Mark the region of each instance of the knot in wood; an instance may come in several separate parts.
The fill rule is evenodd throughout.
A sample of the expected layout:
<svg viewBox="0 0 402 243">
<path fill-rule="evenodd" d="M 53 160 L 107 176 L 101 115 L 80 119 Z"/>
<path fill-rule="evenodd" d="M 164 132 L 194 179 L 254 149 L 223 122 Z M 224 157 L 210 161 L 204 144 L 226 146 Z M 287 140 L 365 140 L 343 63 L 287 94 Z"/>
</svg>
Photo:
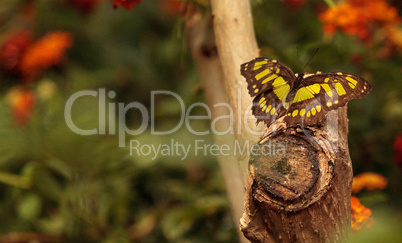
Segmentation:
<svg viewBox="0 0 402 243">
<path fill-rule="evenodd" d="M 271 137 L 262 141 L 253 147 L 252 156 L 250 160 L 250 172 L 254 180 L 253 189 L 254 198 L 277 209 L 283 209 L 287 211 L 296 211 L 306 207 L 317 200 L 317 196 L 322 196 L 323 193 L 321 189 L 328 186 L 332 177 L 333 168 L 333 164 L 325 155 L 317 145 L 302 136 L 290 135 L 286 135 L 282 134 L 282 136 Z M 330 176 L 324 174 L 328 172 Z"/>
</svg>

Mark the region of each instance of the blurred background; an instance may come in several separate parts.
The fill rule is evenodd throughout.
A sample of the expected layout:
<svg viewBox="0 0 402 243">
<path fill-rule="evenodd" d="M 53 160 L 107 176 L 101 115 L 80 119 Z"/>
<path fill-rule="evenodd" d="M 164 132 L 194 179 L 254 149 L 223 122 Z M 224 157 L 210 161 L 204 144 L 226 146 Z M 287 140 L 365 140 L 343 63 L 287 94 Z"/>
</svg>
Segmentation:
<svg viewBox="0 0 402 243">
<path fill-rule="evenodd" d="M 177 0 L 0 0 L 0 242 L 27 242 L 34 239 L 40 242 L 61 242 L 69 240 L 88 242 L 237 242 L 237 222 L 233 222 L 221 173 L 215 157 L 211 154 L 180 156 L 145 156 L 130 152 L 129 146 L 119 147 L 119 138 L 107 129 L 104 135 L 82 136 L 71 131 L 65 122 L 64 112 L 66 101 L 76 92 L 84 90 L 115 92 L 116 96 L 106 96 L 106 104 L 123 103 L 138 102 L 151 110 L 151 91 L 166 90 L 178 93 L 187 108 L 197 102 L 205 103 L 202 86 L 185 39 L 185 22 L 192 14 L 191 9 L 205 14 L 210 9 L 208 0 L 181 1 Z M 339 2 L 311 0 L 286 0 L 280 1 L 252 0 L 255 30 L 262 56 L 278 59 L 296 72 L 301 71 L 316 49 L 320 48 L 304 71 L 317 72 L 341 71 L 362 76 L 372 84 L 373 89 L 364 99 L 351 101 L 348 106 L 350 154 L 355 175 L 361 175 L 354 192 L 360 203 L 369 209 L 371 222 L 354 233 L 354 242 L 400 242 L 402 219 L 402 183 L 400 178 L 402 166 L 402 47 L 401 2 L 380 0 L 347 0 Z M 212 133 L 195 136 L 183 125 L 176 132 L 168 135 L 152 135 L 149 127 L 139 135 L 126 135 L 126 146 L 131 139 L 147 145 L 169 144 L 173 141 L 183 144 L 194 144 L 195 139 L 207 144 L 213 143 Z M 155 99 L 155 130 L 168 131 L 177 125 L 183 112 L 177 99 L 163 94 Z M 99 102 L 97 97 L 85 96 L 76 100 L 72 107 L 72 118 L 76 126 L 82 129 L 99 128 Z M 124 121 L 133 131 L 139 128 L 143 118 L 138 110 L 132 109 L 123 117 L 109 116 L 109 107 L 106 113 L 106 126 Z M 191 121 L 193 130 L 204 131 L 211 129 L 208 120 Z M 206 115 L 205 109 L 194 109 L 191 115 Z"/>
</svg>

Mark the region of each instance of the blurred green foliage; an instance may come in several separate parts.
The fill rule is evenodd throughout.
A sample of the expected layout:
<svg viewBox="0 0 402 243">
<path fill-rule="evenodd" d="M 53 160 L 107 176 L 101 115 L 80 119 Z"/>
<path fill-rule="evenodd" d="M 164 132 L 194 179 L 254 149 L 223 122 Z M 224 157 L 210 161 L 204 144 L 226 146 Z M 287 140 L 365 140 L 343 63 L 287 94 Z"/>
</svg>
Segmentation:
<svg viewBox="0 0 402 243">
<path fill-rule="evenodd" d="M 199 156 L 191 155 L 183 160 L 178 156 L 159 157 L 131 155 L 128 147 L 119 148 L 117 135 L 81 136 L 74 133 L 68 128 L 64 119 L 64 107 L 67 99 L 75 92 L 86 89 L 98 91 L 100 87 L 116 92 L 116 98 L 108 98 L 107 103 L 128 103 L 136 101 L 150 108 L 152 90 L 170 90 L 180 95 L 187 107 L 196 102 L 205 102 L 197 73 L 185 43 L 182 22 L 179 16 L 164 11 L 159 6 L 163 0 L 145 0 L 131 11 L 120 9 L 114 10 L 109 2 L 104 2 L 88 14 L 83 14 L 65 1 L 35 0 L 32 5 L 37 14 L 32 24 L 21 19 L 19 10 L 26 1 L 4 1 L 0 15 L 1 41 L 6 40 L 10 29 L 28 28 L 38 38 L 51 31 L 60 30 L 71 32 L 75 40 L 62 67 L 46 70 L 40 78 L 27 86 L 37 94 L 33 114 L 27 126 L 21 126 L 16 123 L 6 97 L 11 87 L 20 85 L 17 79 L 1 74 L 0 131 L 0 234 L 4 235 L 11 232 L 36 232 L 60 235 L 63 239 L 106 242 L 237 242 L 236 224 L 232 220 L 223 182 L 216 160 L 213 155 Z M 316 7 L 322 7 L 323 1 L 310 1 L 298 10 L 289 9 L 282 1 L 252 1 L 257 39 L 263 55 L 275 58 L 288 65 L 296 72 L 301 70 L 316 48 L 321 48 L 304 71 L 343 71 L 363 76 L 372 84 L 373 90 L 366 98 L 349 103 L 350 135 L 350 150 L 355 172 L 372 171 L 382 174 L 389 179 L 389 186 L 381 195 L 368 193 L 363 196 L 368 205 L 380 219 L 378 223 L 390 239 L 401 236 L 394 224 L 402 222 L 400 169 L 393 162 L 392 142 L 396 134 L 402 133 L 399 123 L 402 119 L 401 82 L 401 55 L 382 61 L 374 54 L 377 47 L 365 46 L 355 38 L 339 33 L 331 39 L 324 38 L 322 26 L 317 17 Z M 169 130 L 177 125 L 182 112 L 176 99 L 167 96 L 156 99 L 155 112 L 157 131 Z M 152 136 L 149 129 L 140 135 L 128 136 L 126 140 L 135 139 L 144 144 L 169 144 L 172 139 L 182 144 L 194 144 L 196 138 L 212 144 L 212 135 L 194 136 L 183 126 L 172 135 Z M 73 119 L 80 128 L 90 129 L 98 127 L 98 101 L 93 96 L 77 99 L 73 107 Z M 124 121 L 132 128 L 138 128 L 142 120 L 140 112 L 129 111 Z M 55 86 L 51 98 L 41 99 L 38 91 L 45 84 Z M 208 121 L 192 122 L 193 128 L 199 132 L 209 129 Z M 359 55 L 360 62 L 352 62 L 353 55 Z M 194 114 L 205 115 L 205 110 L 195 110 Z"/>
</svg>

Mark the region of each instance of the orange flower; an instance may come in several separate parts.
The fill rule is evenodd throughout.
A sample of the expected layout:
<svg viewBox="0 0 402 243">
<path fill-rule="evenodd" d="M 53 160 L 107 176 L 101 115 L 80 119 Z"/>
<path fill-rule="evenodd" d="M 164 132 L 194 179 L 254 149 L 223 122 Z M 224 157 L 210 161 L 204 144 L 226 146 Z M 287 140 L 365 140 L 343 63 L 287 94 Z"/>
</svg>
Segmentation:
<svg viewBox="0 0 402 243">
<path fill-rule="evenodd" d="M 351 217 L 352 229 L 355 230 L 360 230 L 364 228 L 370 228 L 374 223 L 374 222 L 373 218 L 370 218 L 372 212 L 370 209 L 363 206 L 356 197 L 352 196 L 351 199 Z"/>
<path fill-rule="evenodd" d="M 116 8 L 121 6 L 125 8 L 126 10 L 130 10 L 134 8 L 133 7 L 141 2 L 143 0 L 113 0 L 113 7 Z"/>
<path fill-rule="evenodd" d="M 15 75 L 19 75 L 19 67 L 21 58 L 23 54 L 27 48 L 31 43 L 32 39 L 31 37 L 31 33 L 27 31 L 19 31 L 11 36 L 6 42 L 2 45 L 0 53 L 0 60 L 2 66 L 8 74 Z"/>
<path fill-rule="evenodd" d="M 368 190 L 383 190 L 387 185 L 387 179 L 381 175 L 376 173 L 369 172 L 363 173 L 362 173 L 354 177 L 353 176 L 352 193 L 357 193 L 364 189 L 365 188 Z"/>
<path fill-rule="evenodd" d="M 364 41 L 368 41 L 370 38 L 370 34 L 374 31 L 376 27 L 383 27 L 391 25 L 398 25 L 402 19 L 398 15 L 397 9 L 391 6 L 384 0 L 350 0 L 342 4 L 341 4 L 334 8 L 329 8 L 324 12 L 319 15 L 319 19 L 324 25 L 323 29 L 325 33 L 334 34 L 338 29 L 348 35 L 356 35 Z"/>
<path fill-rule="evenodd" d="M 34 95 L 31 91 L 25 90 L 18 88 L 11 90 L 7 95 L 7 99 L 10 104 L 14 117 L 16 121 L 19 126 L 25 126 L 29 121 L 32 114 L 33 108 L 35 101 Z"/>
<path fill-rule="evenodd" d="M 72 37 L 69 33 L 65 32 L 53 32 L 46 35 L 36 42 L 29 47 L 22 57 L 21 64 L 21 70 L 23 77 L 25 81 L 30 81 L 39 73 L 44 69 L 58 64 L 62 61 L 66 51 L 72 44 Z"/>
</svg>

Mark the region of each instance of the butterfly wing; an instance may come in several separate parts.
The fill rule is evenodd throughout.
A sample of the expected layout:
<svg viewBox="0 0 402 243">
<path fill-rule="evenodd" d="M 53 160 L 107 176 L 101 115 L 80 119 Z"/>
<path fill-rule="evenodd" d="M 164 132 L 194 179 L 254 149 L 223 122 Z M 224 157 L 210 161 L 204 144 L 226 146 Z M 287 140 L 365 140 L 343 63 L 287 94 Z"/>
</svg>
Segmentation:
<svg viewBox="0 0 402 243">
<path fill-rule="evenodd" d="M 256 96 L 253 101 L 252 113 L 256 116 L 258 122 L 263 121 L 268 125 L 269 125 L 278 118 L 286 113 L 286 112 L 290 105 L 286 101 L 287 96 L 292 87 L 292 83 L 296 77 L 290 68 L 273 59 L 265 58 L 257 58 L 249 62 L 241 65 L 241 73 L 246 79 L 250 96 L 252 97 Z"/>
<path fill-rule="evenodd" d="M 257 118 L 257 123 L 262 121 L 269 126 L 269 125 L 280 117 L 286 114 L 287 110 L 289 107 L 288 103 L 283 103 L 278 97 L 273 90 L 258 94 L 253 101 L 252 111 L 253 115 Z"/>
<path fill-rule="evenodd" d="M 277 86 L 284 81 L 288 82 L 295 79 L 295 76 L 291 69 L 276 60 L 267 58 L 257 58 L 249 62 L 241 65 L 241 74 L 246 78 L 248 90 L 251 97 L 253 97 L 259 94 L 273 89 L 275 86 L 274 82 L 276 81 L 276 86 Z"/>
<path fill-rule="evenodd" d="M 318 74 L 309 76 L 303 79 L 302 83 L 295 94 L 285 118 L 285 122 L 291 126 L 302 125 L 313 125 L 318 123 L 325 117 L 326 111 L 333 110 L 346 105 L 351 99 L 362 98 L 371 90 L 371 86 L 367 81 L 360 77 L 354 75 L 337 72 L 332 73 Z"/>
</svg>

